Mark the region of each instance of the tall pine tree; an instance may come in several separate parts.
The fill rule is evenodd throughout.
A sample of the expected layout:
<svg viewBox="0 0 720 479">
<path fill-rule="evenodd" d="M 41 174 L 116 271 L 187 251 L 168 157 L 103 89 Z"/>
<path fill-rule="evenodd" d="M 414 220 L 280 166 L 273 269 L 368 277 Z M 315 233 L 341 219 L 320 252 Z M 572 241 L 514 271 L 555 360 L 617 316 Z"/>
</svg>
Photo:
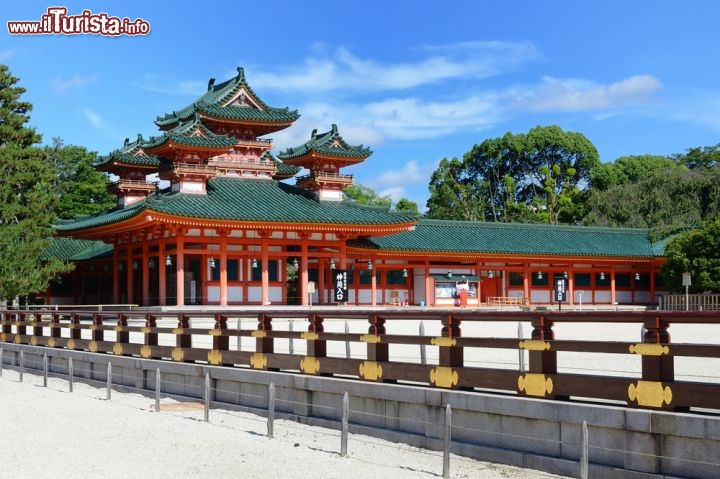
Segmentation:
<svg viewBox="0 0 720 479">
<path fill-rule="evenodd" d="M 47 152 L 39 146 L 42 138 L 34 129 L 26 126 L 33 105 L 20 99 L 26 90 L 16 85 L 19 80 L 13 76 L 6 65 L 0 65 L 0 301 L 13 299 L 19 296 L 27 296 L 44 291 L 51 279 L 60 273 L 67 271 L 72 267 L 58 260 L 42 255 L 53 239 L 52 225 L 55 220 L 55 204 L 57 197 L 54 187 L 56 180 L 56 171 L 48 159 Z"/>
</svg>

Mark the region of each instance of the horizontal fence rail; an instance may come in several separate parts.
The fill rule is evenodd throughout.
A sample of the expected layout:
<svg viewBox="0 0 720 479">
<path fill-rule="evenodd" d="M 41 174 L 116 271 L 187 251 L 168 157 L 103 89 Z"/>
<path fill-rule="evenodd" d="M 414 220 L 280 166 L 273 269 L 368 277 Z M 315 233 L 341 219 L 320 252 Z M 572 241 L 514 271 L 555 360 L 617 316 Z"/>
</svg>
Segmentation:
<svg viewBox="0 0 720 479">
<path fill-rule="evenodd" d="M 366 381 L 410 384 L 437 388 L 488 391 L 536 398 L 611 402 L 632 407 L 685 411 L 695 408 L 720 409 L 720 377 L 687 374 L 681 366 L 692 360 L 702 365 L 720 359 L 718 336 L 703 342 L 671 342 L 669 326 L 707 328 L 720 326 L 720 313 L 708 311 L 467 311 L 450 310 L 416 311 L 343 310 L 338 308 L 313 310 L 177 311 L 54 311 L 0 310 L 0 342 L 183 362 L 358 379 Z M 509 332 L 502 337 L 492 336 L 490 325 L 499 325 Z M 599 325 L 608 330 L 606 335 L 591 333 Z M 522 337 L 522 324 L 528 324 L 529 337 Z M 604 368 L 604 360 L 621 366 Z M 348 322 L 362 329 L 351 333 Z M 623 328 L 624 334 L 612 333 L 617 328 Z M 628 338 L 626 332 L 634 331 L 635 338 Z M 719 369 L 708 364 L 706 370 Z"/>
</svg>

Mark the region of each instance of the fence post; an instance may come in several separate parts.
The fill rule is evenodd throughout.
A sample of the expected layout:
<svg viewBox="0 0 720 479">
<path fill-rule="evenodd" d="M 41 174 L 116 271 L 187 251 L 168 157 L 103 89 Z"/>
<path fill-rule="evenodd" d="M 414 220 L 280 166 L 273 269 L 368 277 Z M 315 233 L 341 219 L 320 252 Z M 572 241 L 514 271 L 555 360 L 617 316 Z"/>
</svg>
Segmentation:
<svg viewBox="0 0 720 479">
<path fill-rule="evenodd" d="M 71 356 L 69 359 L 68 369 L 69 379 L 69 392 L 73 392 L 74 380 L 74 373 L 73 360 Z"/>
<path fill-rule="evenodd" d="M 43 387 L 47 387 L 48 383 L 48 360 L 47 353 L 43 353 Z"/>
<path fill-rule="evenodd" d="M 426 354 L 426 345 L 422 344 L 421 346 L 420 344 L 420 360 L 422 365 L 425 365 L 427 363 Z M 420 321 L 419 328 L 419 336 L 425 336 L 425 329 L 423 321 Z"/>
<path fill-rule="evenodd" d="M 268 387 L 268 404 L 267 427 L 267 438 L 274 438 L 274 427 L 275 405 L 275 388 L 274 383 L 271 382 Z"/>
<path fill-rule="evenodd" d="M 351 341 L 347 340 L 345 341 L 346 359 L 350 359 L 351 356 L 350 351 L 350 342 Z M 345 321 L 344 328 L 344 330 L 345 334 L 349 334 L 349 325 L 347 321 Z"/>
<path fill-rule="evenodd" d="M 587 422 L 583 420 L 582 427 L 582 443 L 581 447 L 580 468 L 580 479 L 588 479 L 588 463 L 589 457 L 588 459 L 589 446 Z"/>
<path fill-rule="evenodd" d="M 3 349 L 4 348 L 0 347 L 0 377 L 2 377 L 3 365 Z"/>
<path fill-rule="evenodd" d="M 23 382 L 24 366 L 24 352 L 22 349 L 20 352 L 20 371 L 19 376 L 20 382 Z"/>
<path fill-rule="evenodd" d="M 519 372 L 523 373 L 526 369 L 525 364 L 525 354 L 524 349 L 520 348 L 518 349 L 519 359 Z M 523 329 L 522 322 L 518 322 L 518 338 L 521 342 L 523 339 Z"/>
<path fill-rule="evenodd" d="M 452 414 L 449 402 L 446 406 L 445 415 L 444 447 L 443 460 L 443 478 L 449 478 L 450 474 L 450 457 L 451 435 L 451 418 Z"/>
<path fill-rule="evenodd" d="M 111 399 L 112 383 L 112 365 L 110 361 L 108 361 L 107 368 L 107 388 L 106 399 L 109 400 Z"/>
<path fill-rule="evenodd" d="M 289 341 L 289 354 L 292 355 L 294 354 L 294 338 L 290 336 Z M 293 319 L 289 319 L 289 332 L 293 332 L 294 328 L 294 323 Z"/>
<path fill-rule="evenodd" d="M 241 327 L 241 320 L 239 317 L 237 320 L 237 328 L 238 332 L 237 341 L 237 350 L 238 352 L 241 351 L 241 335 L 239 334 Z"/>
<path fill-rule="evenodd" d="M 343 399 L 342 420 L 341 425 L 342 429 L 341 434 L 341 456 L 346 458 L 347 454 L 348 437 L 349 421 L 349 398 L 347 390 L 343 395 Z"/>
<path fill-rule="evenodd" d="M 155 411 L 158 412 L 160 411 L 160 404 L 161 382 L 161 373 L 159 367 L 158 369 L 157 367 L 156 372 L 155 405 Z"/>
<path fill-rule="evenodd" d="M 210 377 L 209 372 L 206 372 L 205 379 L 205 387 L 204 400 L 205 404 L 204 413 L 204 421 L 209 422 L 210 397 Z"/>
</svg>

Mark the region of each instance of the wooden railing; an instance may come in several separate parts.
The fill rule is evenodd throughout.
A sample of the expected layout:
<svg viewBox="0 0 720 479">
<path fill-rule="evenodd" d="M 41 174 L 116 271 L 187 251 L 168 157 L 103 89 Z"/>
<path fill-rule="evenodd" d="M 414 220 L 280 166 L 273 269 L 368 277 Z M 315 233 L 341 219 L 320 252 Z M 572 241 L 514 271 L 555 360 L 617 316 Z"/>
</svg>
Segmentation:
<svg viewBox="0 0 720 479">
<path fill-rule="evenodd" d="M 687 295 L 681 294 L 660 295 L 658 302 L 660 309 L 667 310 L 691 310 L 714 311 L 720 311 L 720 294 L 691 294 Z"/>
<path fill-rule="evenodd" d="M 346 310 L 336 308 L 205 312 L 91 311 L 0 311 L 0 348 L 4 342 L 138 357 L 329 376 L 354 377 L 361 380 L 421 384 L 432 387 L 502 392 L 547 399 L 611 401 L 624 406 L 687 411 L 691 408 L 720 409 L 720 374 L 716 365 L 720 357 L 720 313 L 703 311 L 561 311 L 536 311 L 380 310 Z M 700 341 L 671 343 L 668 330 L 672 324 L 674 331 L 699 330 Z M 530 336 L 494 333 L 496 327 L 513 330 L 516 325 L 530 324 Z M 361 331 L 350 332 L 339 325 L 359 322 Z M 687 371 L 688 360 L 695 360 L 701 371 Z M 617 358 L 630 366 L 607 366 Z M 503 354 L 516 360 L 503 363 L 496 359 Z M 427 336 L 412 331 L 420 322 Z M 299 321 L 306 325 L 294 327 Z"/>
</svg>

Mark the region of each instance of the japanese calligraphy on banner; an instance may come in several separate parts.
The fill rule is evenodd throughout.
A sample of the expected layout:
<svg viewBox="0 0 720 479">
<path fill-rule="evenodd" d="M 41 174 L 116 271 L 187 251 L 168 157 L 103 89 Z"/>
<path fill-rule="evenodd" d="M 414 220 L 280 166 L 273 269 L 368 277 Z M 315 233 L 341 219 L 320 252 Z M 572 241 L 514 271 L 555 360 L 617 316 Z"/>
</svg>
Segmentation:
<svg viewBox="0 0 720 479">
<path fill-rule="evenodd" d="M 558 302 L 566 302 L 568 298 L 567 285 L 567 278 L 555 278 L 555 300 Z"/>
<path fill-rule="evenodd" d="M 348 290 L 347 274 L 347 270 L 334 269 L 331 271 L 333 280 L 333 298 L 334 302 L 339 303 L 347 302 Z"/>
</svg>

